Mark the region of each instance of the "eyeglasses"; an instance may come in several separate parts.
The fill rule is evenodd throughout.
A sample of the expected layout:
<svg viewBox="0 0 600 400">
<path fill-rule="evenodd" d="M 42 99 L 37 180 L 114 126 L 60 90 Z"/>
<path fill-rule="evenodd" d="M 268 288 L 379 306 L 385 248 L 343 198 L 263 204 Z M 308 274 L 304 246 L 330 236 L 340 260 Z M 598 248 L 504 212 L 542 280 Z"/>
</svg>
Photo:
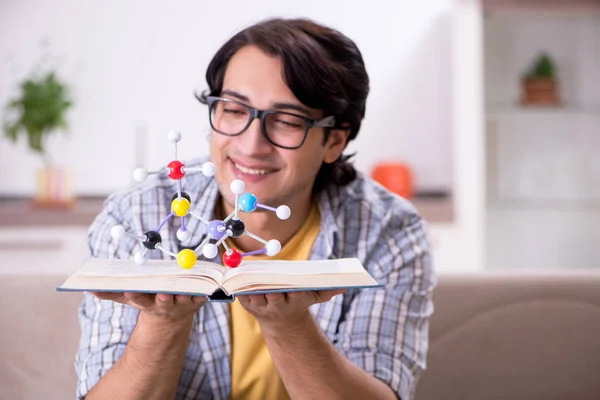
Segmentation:
<svg viewBox="0 0 600 400">
<path fill-rule="evenodd" d="M 269 110 L 265 111 L 256 109 L 234 100 L 211 96 L 207 96 L 206 101 L 209 107 L 209 118 L 212 129 L 221 134 L 228 136 L 237 136 L 244 132 L 255 118 L 259 118 L 262 133 L 269 142 L 275 146 L 286 149 L 297 149 L 302 146 L 311 128 L 316 127 L 333 127 L 335 123 L 335 116 L 330 116 L 315 120 L 304 116 L 286 112 Z"/>
</svg>

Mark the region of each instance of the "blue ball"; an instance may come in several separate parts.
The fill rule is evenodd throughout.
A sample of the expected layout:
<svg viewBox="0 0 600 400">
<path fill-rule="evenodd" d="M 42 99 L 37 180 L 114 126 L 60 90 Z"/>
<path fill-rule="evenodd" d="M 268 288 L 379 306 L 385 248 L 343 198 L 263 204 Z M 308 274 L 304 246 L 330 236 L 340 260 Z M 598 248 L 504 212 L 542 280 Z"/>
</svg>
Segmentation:
<svg viewBox="0 0 600 400">
<path fill-rule="evenodd" d="M 238 201 L 239 205 L 240 205 L 243 212 L 252 212 L 256 210 L 257 206 L 257 197 L 250 193 L 244 193 L 239 196 Z"/>
</svg>

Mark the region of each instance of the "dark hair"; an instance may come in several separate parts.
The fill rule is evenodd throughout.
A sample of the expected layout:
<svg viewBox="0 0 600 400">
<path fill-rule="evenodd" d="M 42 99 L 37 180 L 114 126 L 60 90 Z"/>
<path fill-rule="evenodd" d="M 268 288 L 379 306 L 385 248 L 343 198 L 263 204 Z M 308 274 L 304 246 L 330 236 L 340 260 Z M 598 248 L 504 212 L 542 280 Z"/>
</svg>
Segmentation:
<svg viewBox="0 0 600 400">
<path fill-rule="evenodd" d="M 369 80 L 361 54 L 354 42 L 340 32 L 307 19 L 284 19 L 278 18 L 267 20 L 251 26 L 237 33 L 220 48 L 209 64 L 206 74 L 209 91 L 196 98 L 205 104 L 207 95 L 220 95 L 226 68 L 229 61 L 240 48 L 246 45 L 255 45 L 267 53 L 282 59 L 284 80 L 296 97 L 304 104 L 312 108 L 323 110 L 325 116 L 334 115 L 336 119 L 336 128 L 346 128 L 350 130 L 348 141 L 355 139 L 358 133 L 365 114 L 366 101 L 369 90 Z M 331 182 L 342 186 L 356 179 L 357 172 L 349 161 L 353 155 L 342 155 L 332 164 L 323 163 L 316 177 L 313 192 L 318 192 Z M 326 128 L 324 140 L 327 140 L 331 128 Z"/>
</svg>

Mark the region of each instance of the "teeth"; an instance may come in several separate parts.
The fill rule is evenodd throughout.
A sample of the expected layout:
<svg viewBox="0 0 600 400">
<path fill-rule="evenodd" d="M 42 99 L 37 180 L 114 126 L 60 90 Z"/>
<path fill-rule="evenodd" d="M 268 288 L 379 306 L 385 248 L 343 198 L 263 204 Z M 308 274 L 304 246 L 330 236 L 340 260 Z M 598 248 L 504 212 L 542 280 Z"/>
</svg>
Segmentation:
<svg viewBox="0 0 600 400">
<path fill-rule="evenodd" d="M 270 172 L 271 171 L 265 170 L 260 170 L 247 168 L 242 166 L 235 163 L 234 164 L 237 169 L 247 174 L 262 175 L 264 175 Z"/>
</svg>

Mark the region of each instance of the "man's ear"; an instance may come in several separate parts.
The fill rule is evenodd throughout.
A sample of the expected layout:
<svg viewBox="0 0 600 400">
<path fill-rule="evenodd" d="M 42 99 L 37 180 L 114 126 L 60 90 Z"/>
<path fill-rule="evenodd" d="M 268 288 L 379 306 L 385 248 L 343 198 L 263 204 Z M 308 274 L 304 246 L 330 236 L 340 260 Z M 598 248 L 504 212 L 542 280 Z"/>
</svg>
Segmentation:
<svg viewBox="0 0 600 400">
<path fill-rule="evenodd" d="M 346 146 L 349 134 L 350 134 L 350 126 L 347 124 L 341 128 L 331 129 L 325 146 L 325 152 L 323 161 L 326 163 L 332 163 L 338 159 Z"/>
</svg>

